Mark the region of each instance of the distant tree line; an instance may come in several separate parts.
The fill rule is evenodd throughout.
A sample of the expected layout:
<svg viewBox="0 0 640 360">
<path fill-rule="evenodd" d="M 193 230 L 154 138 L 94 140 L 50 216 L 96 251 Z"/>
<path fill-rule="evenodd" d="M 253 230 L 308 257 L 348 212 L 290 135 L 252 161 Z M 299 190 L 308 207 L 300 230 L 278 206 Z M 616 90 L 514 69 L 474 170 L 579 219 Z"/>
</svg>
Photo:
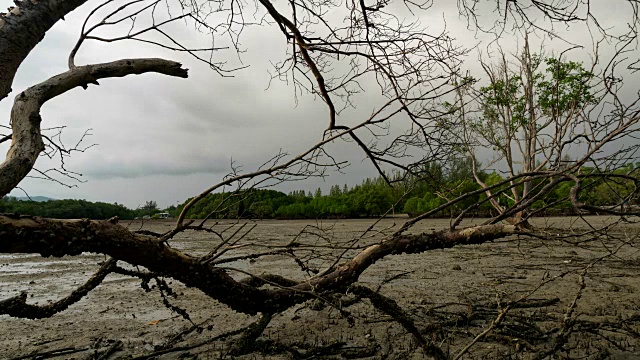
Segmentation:
<svg viewBox="0 0 640 360">
<path fill-rule="evenodd" d="M 344 218 L 374 217 L 396 213 L 406 213 L 413 216 L 434 210 L 453 199 L 480 189 L 472 174 L 472 163 L 470 159 L 454 158 L 447 162 L 446 166 L 434 164 L 422 170 L 416 176 L 402 176 L 396 173 L 387 176 L 393 184 L 388 184 L 383 177 L 367 178 L 360 184 L 352 187 L 333 185 L 327 195 L 319 188 L 313 193 L 302 190 L 293 191 L 288 194 L 273 190 L 259 190 L 255 189 L 221 193 L 212 193 L 189 210 L 187 218 L 242 218 L 275 219 Z M 596 206 L 620 203 L 621 198 L 632 194 L 638 177 L 637 168 L 632 163 L 614 170 L 610 179 L 598 177 L 584 181 L 585 195 L 584 202 Z M 572 215 L 574 210 L 568 199 L 572 184 L 567 182 L 557 187 L 554 192 L 534 203 L 531 209 L 542 215 Z M 470 215 L 481 217 L 491 216 L 495 210 L 482 192 L 478 191 L 476 195 L 469 196 L 446 210 L 433 212 L 432 217 L 448 217 L 457 210 L 464 209 L 474 204 L 479 204 Z M 488 187 L 503 182 L 503 177 L 496 172 L 487 173 L 479 171 L 479 177 Z M 508 183 L 496 189 L 497 201 L 507 206 L 513 205 L 513 200 L 507 191 L 500 193 L 500 189 L 508 188 Z M 175 217 L 190 199 L 181 205 L 167 210 Z M 585 167 L 579 170 L 583 174 L 596 173 L 597 169 Z M 544 186 L 544 180 L 533 181 L 533 186 Z M 636 205 L 636 199 L 626 199 L 625 204 Z M 629 178 L 617 177 L 612 175 L 625 175 Z"/>
<path fill-rule="evenodd" d="M 446 166 L 433 164 L 419 172 L 419 176 L 403 176 L 398 173 L 387 175 L 393 185 L 388 184 L 383 177 L 367 178 L 353 187 L 333 185 L 325 195 L 319 187 L 314 193 L 298 190 L 286 194 L 279 191 L 263 189 L 253 189 L 234 192 L 212 193 L 189 210 L 187 218 L 215 218 L 298 219 L 374 217 L 399 213 L 406 213 L 412 216 L 431 211 L 457 197 L 480 189 L 471 172 L 472 163 L 469 159 L 457 158 L 447 162 Z M 51 200 L 42 202 L 18 200 L 12 197 L 5 197 L 0 202 L 0 213 L 14 213 L 64 219 L 76 218 L 107 219 L 116 216 L 122 219 L 152 217 L 162 211 L 168 212 L 172 217 L 176 217 L 190 198 L 182 204 L 161 210 L 155 201 L 148 201 L 140 208 L 130 209 L 121 204 L 113 204 L 80 200 Z M 584 202 L 596 206 L 605 206 L 616 203 L 624 203 L 630 206 L 636 206 L 636 199 L 624 199 L 628 194 L 632 194 L 638 177 L 637 168 L 632 163 L 611 172 L 612 178 L 594 177 L 592 181 L 584 180 Z M 544 198 L 536 201 L 530 209 L 542 215 L 571 215 L 573 210 L 568 198 L 573 183 L 567 182 L 556 187 L 555 191 Z M 478 192 L 444 211 L 435 211 L 431 217 L 450 217 L 452 212 L 478 204 L 472 215 L 480 217 L 491 216 L 494 210 L 483 192 Z M 496 172 L 479 172 L 481 179 L 488 187 L 502 182 L 503 178 Z M 514 203 L 506 191 L 497 197 L 498 202 L 507 206 Z M 584 167 L 579 171 L 583 174 L 596 173 L 596 169 Z M 542 182 L 547 180 L 540 180 L 532 186 L 545 186 Z M 615 177 L 621 174 L 628 177 Z"/>
<path fill-rule="evenodd" d="M 313 193 L 302 190 L 293 191 L 288 194 L 273 190 L 247 190 L 223 193 L 212 193 L 189 210 L 187 218 L 224 218 L 297 219 L 374 217 L 399 213 L 407 213 L 414 215 L 431 210 L 469 190 L 478 188 L 471 176 L 471 162 L 463 159 L 453 159 L 445 166 L 434 164 L 421 170 L 415 176 L 404 176 L 399 173 L 387 174 L 386 178 L 391 180 L 391 186 L 382 176 L 364 179 L 361 184 L 352 187 L 336 185 L 331 186 L 327 195 L 319 188 Z M 468 198 L 458 206 L 465 206 L 477 202 L 483 196 L 479 195 Z M 489 206 L 478 208 L 478 216 L 482 213 L 489 215 Z M 177 215 L 190 199 L 173 210 Z M 449 216 L 449 212 L 440 212 L 433 216 Z"/>
<path fill-rule="evenodd" d="M 84 200 L 74 200 L 70 199 L 41 201 L 19 200 L 14 197 L 8 196 L 0 199 L 0 213 L 15 213 L 19 214 L 40 216 L 49 218 L 68 219 L 77 219 L 81 218 L 96 219 L 108 219 L 116 216 L 121 219 L 133 219 L 137 217 L 151 216 L 159 211 L 155 201 L 148 201 L 144 206 L 137 209 L 130 209 L 121 204 L 116 203 L 112 204 L 101 202 L 92 202 Z"/>
</svg>

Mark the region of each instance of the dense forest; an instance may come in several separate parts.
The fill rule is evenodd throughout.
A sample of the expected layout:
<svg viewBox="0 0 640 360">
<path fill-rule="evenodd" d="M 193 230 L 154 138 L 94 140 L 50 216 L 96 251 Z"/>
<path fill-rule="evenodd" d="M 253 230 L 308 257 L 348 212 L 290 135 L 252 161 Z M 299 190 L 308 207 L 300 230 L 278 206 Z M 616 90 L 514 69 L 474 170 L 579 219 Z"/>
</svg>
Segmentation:
<svg viewBox="0 0 640 360">
<path fill-rule="evenodd" d="M 420 172 L 420 177 L 412 176 L 404 177 L 397 173 L 385 176 L 392 182 L 391 187 L 383 177 L 368 178 L 358 185 L 352 187 L 333 185 L 326 195 L 319 188 L 315 192 L 295 191 L 286 194 L 272 190 L 253 190 L 211 194 L 188 211 L 187 218 L 268 218 L 287 219 L 372 217 L 402 213 L 412 216 L 436 210 L 431 217 L 450 217 L 451 213 L 476 204 L 471 215 L 484 217 L 492 215 L 493 208 L 472 176 L 469 161 L 454 159 L 448 163 L 449 167 L 433 166 Z M 585 189 L 583 202 L 596 206 L 603 206 L 621 202 L 620 198 L 632 193 L 635 185 L 633 180 L 605 179 L 596 178 L 592 181 L 586 180 L 583 185 Z M 572 184 L 567 182 L 557 187 L 555 191 L 546 197 L 535 201 L 531 210 L 542 215 L 569 215 L 574 211 L 568 199 Z M 502 183 L 503 179 L 497 172 L 485 173 L 480 172 L 481 181 L 490 186 Z M 631 165 L 618 168 L 614 173 L 629 175 L 637 179 L 637 168 Z M 464 194 L 468 197 L 444 211 L 437 211 L 438 207 Z M 504 191 L 497 201 L 508 206 L 514 202 Z M 580 170 L 582 174 L 594 173 L 598 170 L 585 167 Z M 185 204 L 169 210 L 173 214 L 178 214 Z M 541 180 L 533 186 L 543 186 L 550 180 Z M 635 199 L 626 199 L 627 205 L 635 205 Z M 497 187 L 507 188 L 509 183 Z"/>
<path fill-rule="evenodd" d="M 435 211 L 431 217 L 449 217 L 453 211 L 475 205 L 472 216 L 491 216 L 493 209 L 486 197 L 471 174 L 470 161 L 462 159 L 453 159 L 444 166 L 432 166 L 419 172 L 420 176 L 406 176 L 396 173 L 363 180 L 361 184 L 352 187 L 332 185 L 327 195 L 319 188 L 313 193 L 302 190 L 293 191 L 288 194 L 275 190 L 263 189 L 240 190 L 232 192 L 212 193 L 189 210 L 187 218 L 244 218 L 267 219 L 296 219 L 373 217 L 403 213 L 413 216 L 435 210 L 440 206 L 464 194 L 472 194 L 456 204 L 455 208 L 450 207 L 445 211 Z M 54 218 L 77 218 L 106 219 L 116 216 L 122 219 L 132 219 L 156 215 L 161 212 L 167 212 L 175 218 L 189 200 L 178 206 L 173 206 L 160 210 L 154 201 L 147 201 L 145 205 L 137 209 L 129 209 L 122 205 L 78 200 L 22 201 L 6 196 L 0 203 L 0 212 L 26 214 Z M 599 178 L 584 183 L 585 190 L 583 202 L 596 206 L 606 206 L 610 204 L 624 202 L 629 205 L 636 205 L 636 199 L 620 199 L 632 193 L 635 186 L 634 179 L 638 178 L 637 167 L 630 164 L 619 168 L 611 174 L 630 175 L 625 179 L 616 178 L 606 179 Z M 557 187 L 554 192 L 542 199 L 538 199 L 531 207 L 532 211 L 547 215 L 569 215 L 573 209 L 567 200 L 572 184 L 567 182 Z M 490 186 L 501 183 L 504 179 L 496 172 L 486 173 L 480 172 L 481 181 Z M 505 192 L 500 195 L 498 202 L 508 206 L 512 201 Z M 583 167 L 580 174 L 596 173 L 595 169 Z M 542 181 L 533 186 L 545 186 Z M 500 188 L 506 188 L 510 185 L 506 183 Z"/>
<path fill-rule="evenodd" d="M 84 200 L 74 200 L 70 199 L 60 200 L 36 201 L 30 200 L 19 200 L 14 197 L 6 196 L 0 202 L 0 213 L 15 213 L 19 214 L 40 216 L 49 218 L 68 219 L 77 219 L 81 218 L 98 219 L 108 219 L 116 216 L 121 219 L 132 219 L 159 212 L 158 208 L 150 208 L 146 206 L 135 210 L 129 209 L 123 205 L 116 203 L 112 204 L 100 202 L 92 202 Z"/>
</svg>

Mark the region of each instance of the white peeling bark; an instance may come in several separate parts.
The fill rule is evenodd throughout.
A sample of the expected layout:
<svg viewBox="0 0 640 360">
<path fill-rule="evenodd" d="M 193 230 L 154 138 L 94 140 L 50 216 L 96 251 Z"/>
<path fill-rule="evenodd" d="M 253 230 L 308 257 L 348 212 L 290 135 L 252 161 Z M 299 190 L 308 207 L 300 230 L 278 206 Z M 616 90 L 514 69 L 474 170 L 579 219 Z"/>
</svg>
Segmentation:
<svg viewBox="0 0 640 360">
<path fill-rule="evenodd" d="M 187 69 L 182 68 L 180 63 L 161 59 L 126 59 L 113 62 L 78 67 L 53 77 L 20 93 L 15 99 L 11 114 L 11 123 L 13 135 L 12 143 L 5 160 L 0 166 L 0 197 L 9 193 L 31 170 L 44 146 L 41 134 L 40 124 L 41 120 L 40 109 L 45 102 L 78 86 L 86 87 L 89 83 L 97 84 L 98 79 L 124 76 L 151 72 L 184 78 L 188 76 Z"/>
<path fill-rule="evenodd" d="M 46 32 L 57 22 L 88 0 L 24 0 L 16 2 L 16 6 L 6 14 L 0 15 L 0 100 L 6 97 L 11 91 L 12 84 L 16 71 L 30 52 L 44 37 Z M 4 6 L 10 5 L 7 1 Z"/>
</svg>

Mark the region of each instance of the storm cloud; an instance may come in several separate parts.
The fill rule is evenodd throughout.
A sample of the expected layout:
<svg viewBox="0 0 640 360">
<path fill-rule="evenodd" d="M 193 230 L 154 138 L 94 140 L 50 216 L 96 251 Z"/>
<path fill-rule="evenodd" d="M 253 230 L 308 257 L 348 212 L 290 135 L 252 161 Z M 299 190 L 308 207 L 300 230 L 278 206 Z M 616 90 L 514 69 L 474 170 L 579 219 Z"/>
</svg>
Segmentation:
<svg viewBox="0 0 640 360">
<path fill-rule="evenodd" d="M 223 77 L 186 54 L 165 51 L 157 47 L 133 42 L 110 44 L 88 42 L 76 59 L 79 64 L 108 61 L 129 57 L 162 57 L 183 62 L 190 71 L 189 79 L 179 79 L 153 74 L 101 81 L 101 86 L 90 86 L 88 90 L 75 89 L 52 101 L 43 108 L 43 127 L 66 126 L 62 137 L 66 144 L 74 144 L 88 128 L 93 135 L 85 139 L 84 144 L 96 146 L 65 159 L 67 168 L 82 175 L 83 182 L 69 188 L 47 181 L 26 178 L 20 187 L 30 194 L 62 198 L 85 198 L 98 201 L 117 202 L 133 207 L 153 199 L 163 206 L 174 204 L 196 194 L 229 173 L 232 161 L 246 170 L 254 169 L 280 151 L 296 154 L 321 139 L 327 120 L 326 105 L 319 99 L 307 94 L 296 94 L 290 83 L 270 79 L 274 63 L 284 58 L 286 43 L 278 28 L 266 26 L 247 28 L 240 45 L 245 52 L 238 56 L 232 49 L 213 54 L 217 61 L 227 61 L 230 67 L 248 67 Z M 8 124 L 12 96 L 31 85 L 66 70 L 67 56 L 77 39 L 85 15 L 98 3 L 90 1 L 53 28 L 23 64 L 18 73 L 10 97 L 0 102 L 2 124 Z M 431 33 L 440 33 L 445 26 L 462 47 L 475 47 L 486 56 L 492 55 L 486 44 L 491 37 L 468 29 L 467 21 L 459 16 L 454 2 L 436 1 L 421 19 Z M 346 173 L 290 185 L 290 189 L 324 187 L 337 183 L 357 183 L 365 176 L 373 176 L 375 171 L 364 159 L 364 154 L 353 144 L 332 144 L 333 153 L 353 164 Z M 369 115 L 372 104 L 380 97 L 372 93 L 357 96 L 356 108 L 342 113 L 341 122 L 351 123 Z M 194 46 L 200 42 L 207 44 L 207 37 L 182 24 L 173 28 L 178 37 Z M 590 41 L 583 31 L 561 30 L 570 42 L 580 42 L 587 47 L 578 57 L 588 60 Z M 543 39 L 549 51 L 560 51 L 571 45 L 567 41 Z M 506 35 L 499 43 L 510 51 L 516 51 L 519 36 Z M 471 52 L 465 65 L 465 70 L 478 71 L 477 52 Z M 40 158 L 36 166 L 41 169 L 59 166 L 58 159 Z M 614 13 L 622 10 L 608 5 L 600 11 Z M 0 151 L 7 151 L 7 143 L 0 145 Z M 482 16 L 494 16 L 489 9 Z M 536 44 L 544 43 L 542 39 L 535 39 Z M 13 195 L 23 195 L 19 190 Z"/>
</svg>

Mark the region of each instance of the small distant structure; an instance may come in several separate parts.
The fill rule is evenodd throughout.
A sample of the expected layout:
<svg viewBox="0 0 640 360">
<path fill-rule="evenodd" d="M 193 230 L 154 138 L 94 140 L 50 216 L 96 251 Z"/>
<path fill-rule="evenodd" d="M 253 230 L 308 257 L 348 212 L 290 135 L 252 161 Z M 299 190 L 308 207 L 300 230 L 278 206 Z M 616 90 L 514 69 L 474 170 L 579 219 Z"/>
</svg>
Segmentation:
<svg viewBox="0 0 640 360">
<path fill-rule="evenodd" d="M 160 219 L 168 219 L 170 216 L 168 212 L 160 212 L 162 213 L 158 213 L 157 216 Z"/>
</svg>

